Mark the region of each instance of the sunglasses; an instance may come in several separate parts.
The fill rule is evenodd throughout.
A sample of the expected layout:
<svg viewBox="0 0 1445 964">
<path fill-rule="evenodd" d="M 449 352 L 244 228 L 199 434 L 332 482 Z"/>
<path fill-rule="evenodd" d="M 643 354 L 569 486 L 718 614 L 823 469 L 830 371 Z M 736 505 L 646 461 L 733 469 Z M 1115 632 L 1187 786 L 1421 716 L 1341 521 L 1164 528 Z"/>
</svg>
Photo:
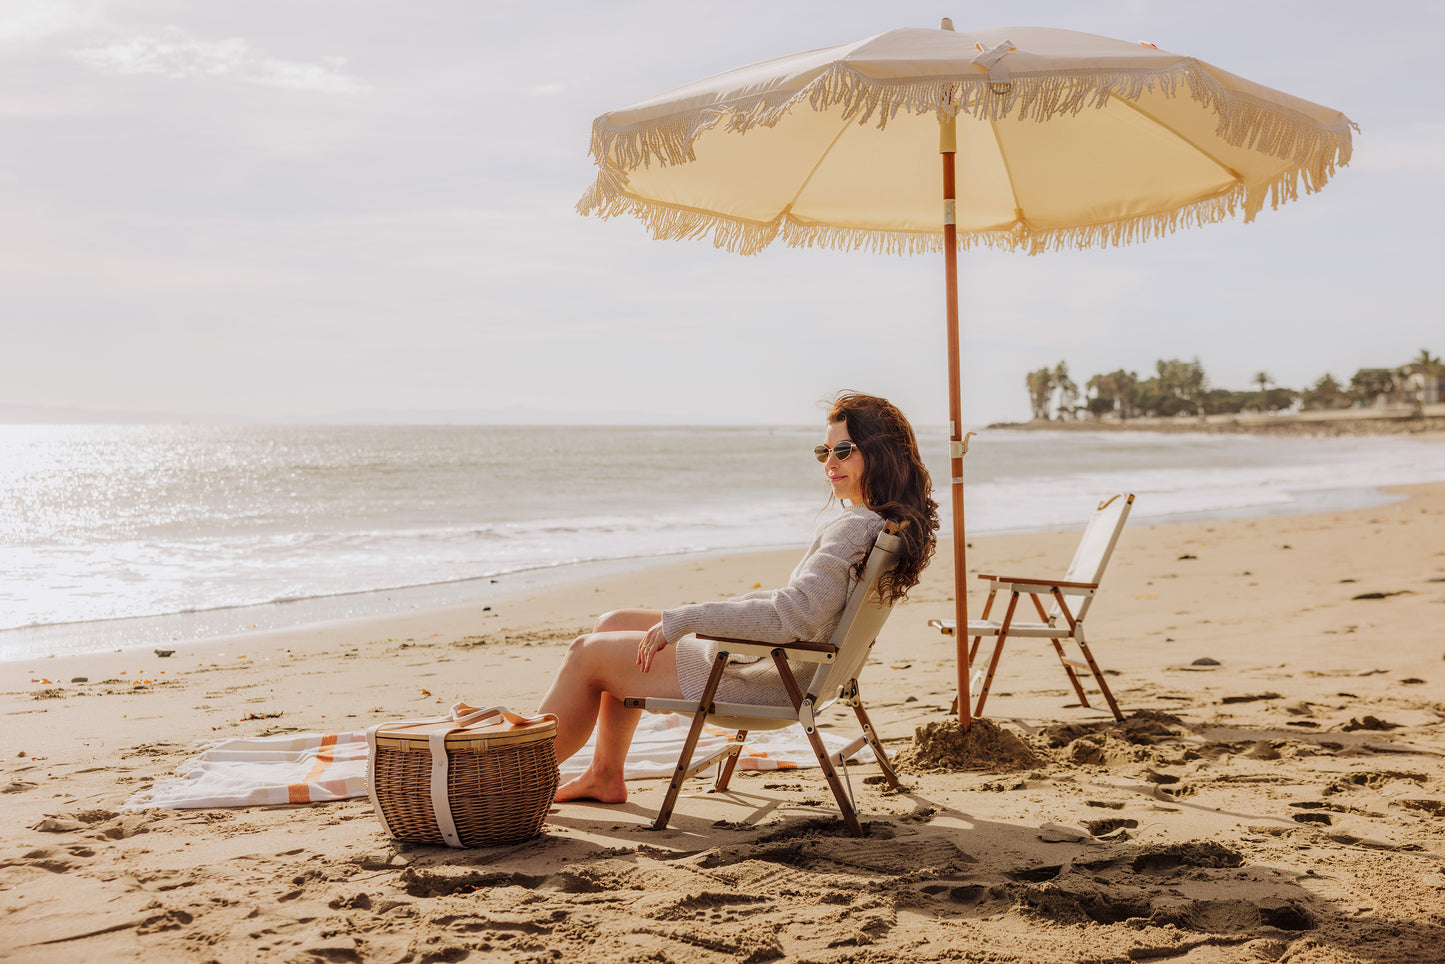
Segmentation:
<svg viewBox="0 0 1445 964">
<path fill-rule="evenodd" d="M 814 455 L 820 463 L 826 462 L 830 454 L 836 458 L 839 462 L 846 461 L 858 447 L 855 443 L 849 440 L 839 442 L 831 448 L 825 445 L 819 445 L 814 448 Z"/>
</svg>

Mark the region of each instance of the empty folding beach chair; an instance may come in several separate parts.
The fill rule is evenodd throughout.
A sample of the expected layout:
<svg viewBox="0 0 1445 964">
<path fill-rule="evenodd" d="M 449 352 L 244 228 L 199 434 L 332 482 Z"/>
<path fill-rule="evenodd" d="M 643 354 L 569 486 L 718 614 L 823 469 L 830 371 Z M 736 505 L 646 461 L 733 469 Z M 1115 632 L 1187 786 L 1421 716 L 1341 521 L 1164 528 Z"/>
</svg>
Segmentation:
<svg viewBox="0 0 1445 964">
<path fill-rule="evenodd" d="M 1084 625 L 1086 616 L 1134 501 L 1133 494 L 1118 494 L 1101 503 L 1087 525 L 1071 563 L 1061 579 L 980 574 L 979 578 L 989 582 L 989 594 L 980 620 L 969 620 L 967 631 L 973 637 L 968 664 L 977 668 L 981 639 L 987 635 L 996 639 L 982 677 L 973 712 L 974 717 L 981 716 L 1008 637 L 1049 638 L 1082 705 L 1090 706 L 1079 673 L 1084 670 L 1090 673 L 1117 721 L 1124 718 L 1086 641 Z M 1038 616 L 1038 622 L 1015 618 L 1020 596 L 1028 596 Z M 1009 599 L 1002 620 L 989 619 L 999 596 L 1006 593 Z M 951 636 L 956 630 L 955 619 L 931 620 L 929 623 Z M 1073 640 L 1082 654 L 1083 660 L 1071 658 L 1065 650 L 1064 640 Z M 1078 597 L 1077 610 L 1071 609 L 1067 597 Z M 1042 598 L 1049 597 L 1051 604 L 1046 608 Z"/>
</svg>

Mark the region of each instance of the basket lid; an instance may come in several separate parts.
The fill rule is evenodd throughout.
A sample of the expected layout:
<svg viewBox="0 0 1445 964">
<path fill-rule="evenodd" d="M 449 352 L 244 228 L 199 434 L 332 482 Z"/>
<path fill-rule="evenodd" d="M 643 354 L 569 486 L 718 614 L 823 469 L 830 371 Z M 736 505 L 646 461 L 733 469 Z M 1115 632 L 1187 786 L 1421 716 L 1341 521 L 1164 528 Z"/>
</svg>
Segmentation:
<svg viewBox="0 0 1445 964">
<path fill-rule="evenodd" d="M 530 719 L 506 712 L 488 713 L 481 718 L 466 722 L 466 716 L 454 711 L 453 716 L 434 720 L 408 721 L 380 725 L 376 731 L 377 746 L 391 749 L 428 751 L 430 739 L 439 731 L 455 730 L 446 735 L 445 744 L 448 752 L 483 752 L 508 746 L 516 746 L 555 738 L 557 727 L 556 717 L 547 713 Z"/>
</svg>

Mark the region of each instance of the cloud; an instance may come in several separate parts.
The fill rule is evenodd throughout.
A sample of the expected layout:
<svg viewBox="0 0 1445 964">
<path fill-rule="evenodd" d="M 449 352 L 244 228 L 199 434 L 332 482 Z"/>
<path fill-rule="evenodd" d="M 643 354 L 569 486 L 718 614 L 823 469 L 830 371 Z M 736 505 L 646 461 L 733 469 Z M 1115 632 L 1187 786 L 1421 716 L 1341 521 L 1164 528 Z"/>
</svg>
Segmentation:
<svg viewBox="0 0 1445 964">
<path fill-rule="evenodd" d="M 329 58 L 319 63 L 302 63 L 272 58 L 252 49 L 245 39 L 233 38 L 217 41 L 200 40 L 177 28 L 167 28 L 156 35 L 145 35 L 75 50 L 73 55 L 83 63 L 100 71 L 136 75 L 155 75 L 178 80 L 209 77 L 227 77 L 251 84 L 317 92 L 346 94 L 363 92 L 369 88 L 363 80 L 342 70 L 344 58 Z"/>
<path fill-rule="evenodd" d="M 0 43 L 25 44 L 41 42 L 50 37 L 95 25 L 99 18 L 91 4 L 68 3 L 57 0 L 7 0 L 0 9 Z"/>
</svg>

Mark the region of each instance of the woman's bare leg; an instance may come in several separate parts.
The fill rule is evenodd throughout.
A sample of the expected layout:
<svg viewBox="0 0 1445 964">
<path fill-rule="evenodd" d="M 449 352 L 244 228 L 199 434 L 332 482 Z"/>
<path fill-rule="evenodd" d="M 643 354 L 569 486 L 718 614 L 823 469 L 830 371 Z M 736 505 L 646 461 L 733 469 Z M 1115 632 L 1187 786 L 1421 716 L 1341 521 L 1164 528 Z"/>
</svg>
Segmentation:
<svg viewBox="0 0 1445 964">
<path fill-rule="evenodd" d="M 619 609 L 600 615 L 594 625 L 594 633 L 614 631 L 637 631 L 644 632 L 663 620 L 661 611 L 645 609 Z"/>
<path fill-rule="evenodd" d="M 560 761 L 572 757 L 587 741 L 595 725 L 597 734 L 594 756 L 587 772 L 558 789 L 556 801 L 589 798 L 609 803 L 622 803 L 628 798 L 622 770 L 641 712 L 624 707 L 622 696 L 681 698 L 682 694 L 677 680 L 675 650 L 669 646 L 654 655 L 651 671 L 644 674 L 637 662 L 638 647 L 645 630 L 614 630 L 580 636 L 571 644 L 553 683 L 538 710 L 558 716 L 557 754 Z"/>
</svg>

